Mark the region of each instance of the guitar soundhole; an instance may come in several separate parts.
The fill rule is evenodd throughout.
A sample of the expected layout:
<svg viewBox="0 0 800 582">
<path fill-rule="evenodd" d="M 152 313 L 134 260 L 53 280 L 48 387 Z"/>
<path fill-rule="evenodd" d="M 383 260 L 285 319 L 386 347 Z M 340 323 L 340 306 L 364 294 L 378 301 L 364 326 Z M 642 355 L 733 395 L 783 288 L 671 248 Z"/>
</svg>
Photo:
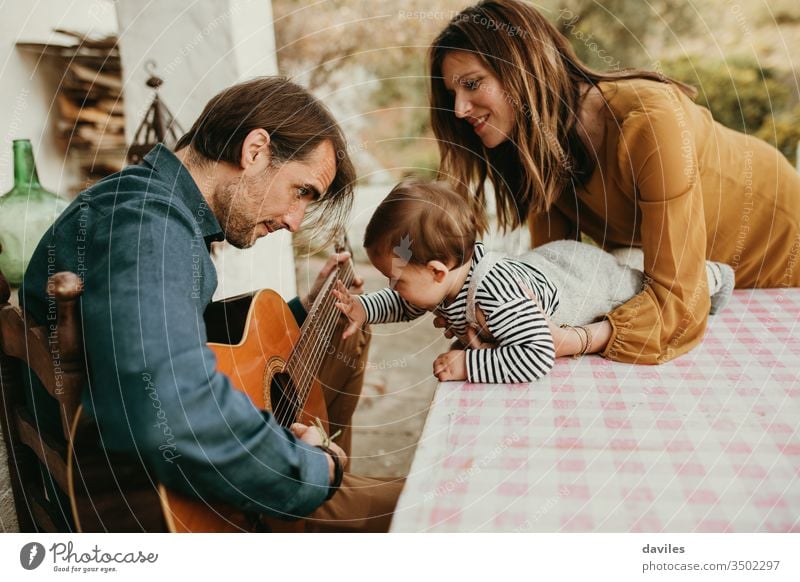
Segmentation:
<svg viewBox="0 0 800 582">
<path fill-rule="evenodd" d="M 296 419 L 299 409 L 297 393 L 295 386 L 289 375 L 285 373 L 276 373 L 272 378 L 270 388 L 270 399 L 272 406 L 272 412 L 278 422 L 285 427 L 289 427 Z"/>
</svg>

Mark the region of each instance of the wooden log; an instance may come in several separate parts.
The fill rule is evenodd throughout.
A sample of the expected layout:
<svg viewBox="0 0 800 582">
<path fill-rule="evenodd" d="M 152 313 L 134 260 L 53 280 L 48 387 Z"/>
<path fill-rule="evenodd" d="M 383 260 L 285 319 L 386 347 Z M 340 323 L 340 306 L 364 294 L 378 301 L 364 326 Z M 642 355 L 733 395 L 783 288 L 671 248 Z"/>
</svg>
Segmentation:
<svg viewBox="0 0 800 582">
<path fill-rule="evenodd" d="M 114 99 L 106 98 L 97 100 L 95 106 L 99 109 L 113 114 L 124 115 L 124 99 L 122 98 Z"/>
<path fill-rule="evenodd" d="M 82 65 L 75 63 L 71 63 L 69 69 L 78 79 L 91 85 L 100 85 L 118 91 L 122 91 L 122 80 L 118 77 L 113 76 L 108 74 L 100 73 Z"/>
<path fill-rule="evenodd" d="M 57 33 L 62 34 L 77 39 L 82 47 L 83 46 L 108 50 L 115 48 L 117 43 L 117 36 L 110 36 L 99 38 L 94 38 L 90 37 L 85 34 L 80 32 L 62 28 L 54 28 L 53 31 Z"/>
<path fill-rule="evenodd" d="M 96 125 L 102 130 L 115 130 L 124 131 L 124 117 L 121 115 L 115 115 L 97 108 L 89 106 L 78 107 L 73 101 L 63 94 L 59 94 L 57 98 L 60 114 L 67 120 L 73 122 L 89 122 Z"/>
<path fill-rule="evenodd" d="M 126 143 L 124 134 L 107 131 L 101 131 L 89 125 L 82 125 L 77 128 L 77 135 L 89 142 L 99 149 L 124 147 Z"/>
</svg>

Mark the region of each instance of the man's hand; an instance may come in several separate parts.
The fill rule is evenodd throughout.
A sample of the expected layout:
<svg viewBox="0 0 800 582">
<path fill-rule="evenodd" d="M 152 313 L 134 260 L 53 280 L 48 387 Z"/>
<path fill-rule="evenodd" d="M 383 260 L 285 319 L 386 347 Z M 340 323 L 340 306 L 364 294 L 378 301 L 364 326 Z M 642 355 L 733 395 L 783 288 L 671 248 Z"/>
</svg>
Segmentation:
<svg viewBox="0 0 800 582">
<path fill-rule="evenodd" d="M 310 427 L 301 423 L 293 423 L 290 428 L 291 432 L 299 439 L 303 442 L 311 446 L 321 446 L 323 443 L 323 436 L 317 428 L 312 426 Z M 348 458 L 344 451 L 335 443 L 331 442 L 327 447 L 335 453 L 336 453 L 343 468 L 347 467 Z M 329 467 L 329 482 L 333 484 L 334 478 L 334 463 L 331 457 L 326 454 Z"/>
<path fill-rule="evenodd" d="M 459 381 L 467 379 L 466 352 L 462 350 L 451 350 L 440 355 L 434 360 L 433 367 L 433 373 L 439 381 Z"/>
<path fill-rule="evenodd" d="M 343 252 L 332 255 L 325 264 L 316 279 L 307 296 L 301 298 L 301 302 L 306 311 L 309 311 L 330 273 L 335 269 L 338 264 L 349 260 L 351 256 L 349 252 Z M 358 294 L 362 293 L 364 281 L 359 276 L 355 275 L 350 291 L 351 293 Z"/>
<path fill-rule="evenodd" d="M 365 309 L 362 303 L 351 294 L 345 287 L 341 281 L 337 281 L 336 288 L 331 291 L 338 300 L 335 306 L 349 319 L 349 324 L 342 334 L 342 339 L 346 339 L 363 327 L 366 322 L 367 316 Z"/>
</svg>

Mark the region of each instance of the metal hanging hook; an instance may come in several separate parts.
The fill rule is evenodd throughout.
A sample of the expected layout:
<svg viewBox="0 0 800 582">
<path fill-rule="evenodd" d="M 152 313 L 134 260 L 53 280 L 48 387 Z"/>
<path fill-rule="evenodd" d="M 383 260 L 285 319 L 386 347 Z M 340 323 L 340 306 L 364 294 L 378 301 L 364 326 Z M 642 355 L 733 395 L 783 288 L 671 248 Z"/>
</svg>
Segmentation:
<svg viewBox="0 0 800 582">
<path fill-rule="evenodd" d="M 157 62 L 153 59 L 148 59 L 145 63 L 144 67 L 146 72 L 151 76 L 155 76 L 156 74 Z"/>
</svg>

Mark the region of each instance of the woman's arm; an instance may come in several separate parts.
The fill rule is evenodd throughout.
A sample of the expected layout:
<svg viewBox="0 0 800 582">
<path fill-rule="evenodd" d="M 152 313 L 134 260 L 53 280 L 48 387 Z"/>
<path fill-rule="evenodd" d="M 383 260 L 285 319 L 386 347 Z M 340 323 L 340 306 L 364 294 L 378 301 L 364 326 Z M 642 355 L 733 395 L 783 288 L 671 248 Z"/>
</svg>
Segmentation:
<svg viewBox="0 0 800 582">
<path fill-rule="evenodd" d="M 693 104 L 675 87 L 666 84 L 640 92 L 642 110 L 632 114 L 624 121 L 618 151 L 619 165 L 630 177 L 640 213 L 639 229 L 644 257 L 645 285 L 643 291 L 609 314 L 608 320 L 612 328 L 610 340 L 602 355 L 616 361 L 645 364 L 663 363 L 689 351 L 701 341 L 705 330 L 710 303 L 705 267 L 706 229 L 701 185 L 691 117 Z"/>
<path fill-rule="evenodd" d="M 588 354 L 601 352 L 606 349 L 612 334 L 612 328 L 607 319 L 599 322 L 583 326 L 572 326 L 560 327 L 551 323 L 550 327 L 556 352 L 556 357 L 571 356 L 583 353 Z M 583 351 L 588 339 L 589 347 Z"/>
</svg>

